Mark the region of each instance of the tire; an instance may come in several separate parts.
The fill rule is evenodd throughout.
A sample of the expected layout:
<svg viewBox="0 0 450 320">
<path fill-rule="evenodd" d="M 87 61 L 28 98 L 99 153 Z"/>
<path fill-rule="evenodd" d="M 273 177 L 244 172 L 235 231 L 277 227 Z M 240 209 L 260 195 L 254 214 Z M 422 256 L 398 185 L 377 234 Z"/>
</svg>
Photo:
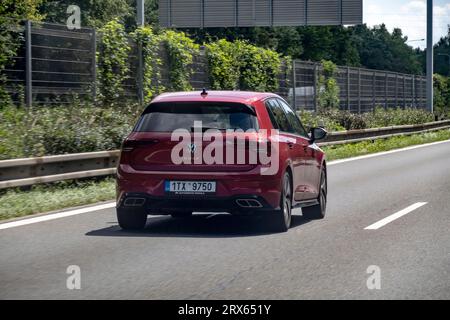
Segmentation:
<svg viewBox="0 0 450 320">
<path fill-rule="evenodd" d="M 147 214 L 145 211 L 137 209 L 128 209 L 120 208 L 116 210 L 118 222 L 120 227 L 125 230 L 141 230 L 145 228 L 147 220 Z"/>
<path fill-rule="evenodd" d="M 172 217 L 173 218 L 186 218 L 191 217 L 193 213 L 191 212 L 175 212 L 170 214 Z"/>
<path fill-rule="evenodd" d="M 292 188 L 290 175 L 287 171 L 284 175 L 282 185 L 282 191 L 280 201 L 280 210 L 275 211 L 272 221 L 272 228 L 277 232 L 287 232 L 290 227 L 291 223 L 292 209 Z"/>
<path fill-rule="evenodd" d="M 327 181 L 326 170 L 322 169 L 320 181 L 319 193 L 318 200 L 318 204 L 313 206 L 307 207 L 302 208 L 302 212 L 303 216 L 307 219 L 323 219 L 326 213 L 327 197 Z"/>
</svg>

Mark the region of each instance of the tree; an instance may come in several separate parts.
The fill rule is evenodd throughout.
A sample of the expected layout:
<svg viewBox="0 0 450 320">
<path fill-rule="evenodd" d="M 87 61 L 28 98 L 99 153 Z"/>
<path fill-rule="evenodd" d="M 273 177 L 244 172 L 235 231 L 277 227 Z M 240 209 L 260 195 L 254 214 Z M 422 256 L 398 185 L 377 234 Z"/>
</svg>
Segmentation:
<svg viewBox="0 0 450 320">
<path fill-rule="evenodd" d="M 435 74 L 433 78 L 434 88 L 434 101 L 435 113 L 440 117 L 450 116 L 450 78 L 437 74 Z"/>
<path fill-rule="evenodd" d="M 317 90 L 318 92 L 317 99 L 319 111 L 323 111 L 327 109 L 339 108 L 339 87 L 335 78 L 337 67 L 334 63 L 330 61 L 322 60 L 321 64 L 322 66 L 322 71 L 319 77 L 317 85 Z"/>
<path fill-rule="evenodd" d="M 396 29 L 391 33 L 387 30 L 386 26 L 383 24 L 370 29 L 365 25 L 355 27 L 355 34 L 357 47 L 361 60 L 361 64 L 369 68 L 376 69 L 393 71 L 405 73 L 413 73 L 417 74 L 422 72 L 420 61 L 414 49 L 406 44 L 407 37 L 403 36 L 401 29 Z"/>
<path fill-rule="evenodd" d="M 36 20 L 42 20 L 43 16 L 38 9 L 41 4 L 43 0 L 2 0 L 0 3 L 0 22 L 5 24 L 7 19 L 12 19 L 17 21 L 25 19 Z"/>
<path fill-rule="evenodd" d="M 2 0 L 0 4 L 0 107 L 9 102 L 9 96 L 6 92 L 5 87 L 6 76 L 2 73 L 6 66 L 12 62 L 11 59 L 15 54 L 20 44 L 20 34 L 14 31 L 21 20 L 27 19 L 34 20 L 39 20 L 44 17 L 38 12 L 38 7 L 42 0 Z"/>
<path fill-rule="evenodd" d="M 183 29 L 199 43 L 225 39 L 229 41 L 240 40 L 246 40 L 255 45 L 276 50 L 283 55 L 298 59 L 314 61 L 329 60 L 339 65 L 362 66 L 374 69 L 388 70 L 406 73 L 422 73 L 421 56 L 411 47 L 407 45 L 407 39 L 399 28 L 390 33 L 384 25 L 369 28 L 365 25 L 351 27 L 333 26 L 311 26 L 289 27 L 249 27 L 194 29 Z"/>
<path fill-rule="evenodd" d="M 298 58 L 305 60 L 317 61 L 326 60 L 333 60 L 333 55 L 332 51 L 334 41 L 332 32 L 330 27 L 313 27 L 309 26 L 307 27 L 300 27 L 297 29 L 301 36 L 303 49 L 303 54 Z"/>
<path fill-rule="evenodd" d="M 434 72 L 439 74 L 444 75 L 450 76 L 450 60 L 449 62 L 450 56 L 450 27 L 449 25 L 447 36 L 441 37 L 437 44 L 436 43 L 434 47 L 435 57 L 435 68 Z"/>
</svg>

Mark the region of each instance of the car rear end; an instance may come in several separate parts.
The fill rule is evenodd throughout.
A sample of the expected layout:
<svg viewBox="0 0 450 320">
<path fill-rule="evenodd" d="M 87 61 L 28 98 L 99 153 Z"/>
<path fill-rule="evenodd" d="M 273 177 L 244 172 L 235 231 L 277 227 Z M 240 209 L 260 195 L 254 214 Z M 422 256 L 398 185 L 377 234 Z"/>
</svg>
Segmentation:
<svg viewBox="0 0 450 320">
<path fill-rule="evenodd" d="M 131 134 L 124 140 L 117 176 L 117 209 L 125 211 L 139 210 L 151 214 L 172 214 L 197 211 L 210 212 L 227 212 L 235 214 L 251 214 L 269 212 L 278 207 L 280 196 L 280 180 L 279 173 L 272 175 L 261 175 L 262 165 L 251 161 L 260 150 L 254 148 L 254 142 L 269 138 L 260 134 L 261 124 L 257 101 L 250 103 L 244 102 L 205 99 L 199 96 L 199 100 L 192 101 L 168 100 L 156 101 L 147 107 Z M 188 138 L 183 145 L 175 137 L 177 132 Z M 210 139 L 197 140 L 199 135 L 204 135 L 213 132 Z M 211 144 L 219 139 L 223 142 L 221 146 L 214 149 Z M 205 158 L 205 153 L 213 156 L 212 161 Z M 272 148 L 269 141 L 265 148 Z"/>
</svg>

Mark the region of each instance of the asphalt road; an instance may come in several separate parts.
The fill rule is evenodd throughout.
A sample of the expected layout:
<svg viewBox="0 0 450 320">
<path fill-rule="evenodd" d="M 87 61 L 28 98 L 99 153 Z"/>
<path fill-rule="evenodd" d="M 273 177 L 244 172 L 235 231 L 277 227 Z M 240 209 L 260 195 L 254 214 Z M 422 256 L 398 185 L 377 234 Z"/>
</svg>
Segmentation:
<svg viewBox="0 0 450 320">
<path fill-rule="evenodd" d="M 149 217 L 146 231 L 135 233 L 120 231 L 113 208 L 32 224 L 0 230 L 0 298 L 77 299 L 93 298 L 146 299 L 349 299 L 450 299 L 450 141 L 440 144 L 364 159 L 329 165 L 329 199 L 327 217 L 320 221 L 308 221 L 302 218 L 300 209 L 295 211 L 293 226 L 286 234 L 266 233 L 264 221 L 225 215 L 196 215 L 190 220 L 181 220 L 164 217 Z M 427 202 L 423 206 L 375 230 L 364 229 L 374 223 L 418 202 Z M 68 265 L 78 265 L 81 271 L 81 290 L 69 290 L 66 286 Z M 380 289 L 368 289 L 368 266 L 378 266 L 380 273 Z"/>
</svg>

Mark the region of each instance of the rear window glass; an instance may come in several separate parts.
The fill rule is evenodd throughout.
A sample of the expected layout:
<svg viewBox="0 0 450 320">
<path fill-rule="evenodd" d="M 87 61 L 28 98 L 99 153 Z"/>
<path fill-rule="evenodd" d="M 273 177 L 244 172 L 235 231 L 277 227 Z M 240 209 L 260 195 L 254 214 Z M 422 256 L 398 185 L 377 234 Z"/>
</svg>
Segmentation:
<svg viewBox="0 0 450 320">
<path fill-rule="evenodd" d="M 183 129 L 192 130 L 195 121 L 201 121 L 203 129 L 208 129 L 212 128 L 221 130 L 232 129 L 241 129 L 245 131 L 249 129 L 258 129 L 258 123 L 252 107 L 243 104 L 235 103 L 217 103 L 201 102 L 191 103 L 176 102 L 172 103 L 155 103 L 148 106 L 135 127 L 134 131 L 139 132 L 171 132 L 177 129 Z"/>
</svg>

